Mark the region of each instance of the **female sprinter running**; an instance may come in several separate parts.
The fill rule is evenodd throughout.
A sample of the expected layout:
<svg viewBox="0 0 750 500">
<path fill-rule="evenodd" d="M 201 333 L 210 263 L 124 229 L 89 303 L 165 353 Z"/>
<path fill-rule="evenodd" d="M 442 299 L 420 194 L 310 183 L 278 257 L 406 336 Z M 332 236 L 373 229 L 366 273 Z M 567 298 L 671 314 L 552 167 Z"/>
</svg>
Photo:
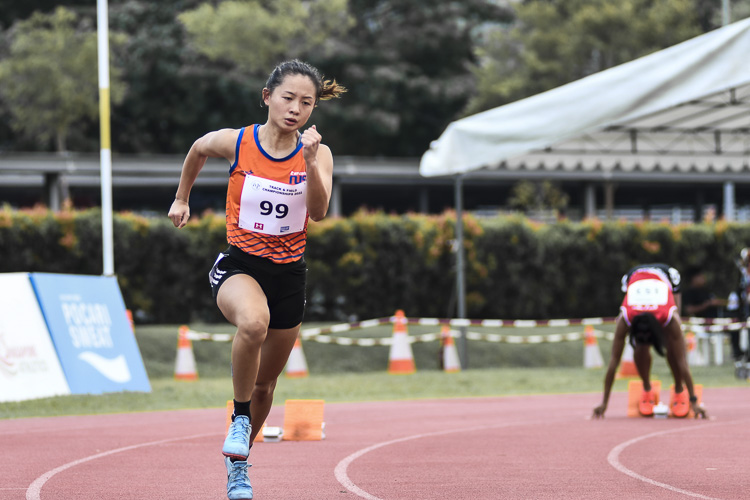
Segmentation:
<svg viewBox="0 0 750 500">
<path fill-rule="evenodd" d="M 302 131 L 318 101 L 338 97 L 347 90 L 334 81 L 324 80 L 316 68 L 296 59 L 278 65 L 270 75 L 262 92 L 263 103 L 268 107 L 267 122 L 238 129 L 223 129 L 211 132 L 195 141 L 185 158 L 175 200 L 167 214 L 177 228 L 185 227 L 190 214 L 188 202 L 191 189 L 207 157 L 223 157 L 230 163 L 226 212 L 228 250 L 219 254 L 209 276 L 214 298 L 225 318 L 237 328 L 232 346 L 231 359 L 234 400 L 233 420 L 222 449 L 228 474 L 227 495 L 230 500 L 252 499 L 247 462 L 250 446 L 270 411 L 277 379 L 283 370 L 299 332 L 304 311 L 306 266 L 304 258 L 308 217 L 317 222 L 325 217 L 331 197 L 333 161 L 330 149 L 321 142 L 321 136 L 314 125 Z"/>
<path fill-rule="evenodd" d="M 687 361 L 686 350 L 679 313 L 680 301 L 680 274 L 675 268 L 662 264 L 645 264 L 634 267 L 622 279 L 622 291 L 626 293 L 616 325 L 610 360 L 605 377 L 602 403 L 594 409 L 594 418 L 604 417 L 616 371 L 621 359 L 627 335 L 634 350 L 634 363 L 643 383 L 643 391 L 639 403 L 639 412 L 645 416 L 652 416 L 655 402 L 655 392 L 651 390 L 650 376 L 651 362 L 650 345 L 661 357 L 665 354 L 674 379 L 675 398 L 670 412 L 677 417 L 686 417 L 691 408 L 696 417 L 706 417 L 704 409 L 698 405 Z"/>
</svg>

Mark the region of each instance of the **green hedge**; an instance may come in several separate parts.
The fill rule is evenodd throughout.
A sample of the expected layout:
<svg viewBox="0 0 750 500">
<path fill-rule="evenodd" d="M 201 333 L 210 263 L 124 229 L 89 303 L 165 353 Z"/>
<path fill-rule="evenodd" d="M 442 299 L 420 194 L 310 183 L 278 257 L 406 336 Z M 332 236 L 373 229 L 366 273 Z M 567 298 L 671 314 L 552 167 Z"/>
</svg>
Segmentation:
<svg viewBox="0 0 750 500">
<path fill-rule="evenodd" d="M 742 247 L 750 245 L 750 225 L 723 223 L 672 226 L 667 224 L 588 221 L 580 223 L 537 224 L 522 217 L 477 218 L 465 216 L 465 231 L 467 307 L 470 318 L 566 318 L 615 315 L 621 298 L 619 283 L 621 275 L 636 263 L 660 261 L 671 263 L 683 272 L 688 266 L 703 265 L 715 291 L 723 296 L 736 287 L 739 277 L 733 261 Z M 310 225 L 306 259 L 309 267 L 307 320 L 348 320 L 389 316 L 398 308 L 413 317 L 453 317 L 456 311 L 454 242 L 455 212 L 434 216 L 411 214 L 402 216 L 362 212 L 348 218 L 332 218 Z M 114 219 L 115 269 L 126 304 L 140 321 L 159 323 L 216 322 L 222 319 L 211 297 L 207 275 L 219 251 L 227 248 L 223 215 L 207 213 L 193 219 L 183 230 L 176 230 L 167 218 L 154 219 L 121 212 Z M 80 274 L 102 274 L 101 213 L 97 210 L 51 212 L 45 209 L 15 211 L 7 207 L 0 211 L 0 272 L 46 272 Z"/>
</svg>

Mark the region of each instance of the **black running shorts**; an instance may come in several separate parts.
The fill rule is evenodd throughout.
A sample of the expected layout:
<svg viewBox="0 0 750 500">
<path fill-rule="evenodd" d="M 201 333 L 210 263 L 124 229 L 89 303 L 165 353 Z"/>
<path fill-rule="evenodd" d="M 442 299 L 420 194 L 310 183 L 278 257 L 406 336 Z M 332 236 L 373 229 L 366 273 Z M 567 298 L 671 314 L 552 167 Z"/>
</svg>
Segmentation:
<svg viewBox="0 0 750 500">
<path fill-rule="evenodd" d="M 269 328 L 278 329 L 286 329 L 294 327 L 301 323 L 304 315 L 305 302 L 306 266 L 304 259 L 295 262 L 278 264 L 264 258 L 250 255 L 231 245 L 227 251 L 220 253 L 209 275 L 209 279 L 214 300 L 216 300 L 219 288 L 230 277 L 236 274 L 245 274 L 255 279 L 258 283 L 266 296 L 270 313 Z"/>
</svg>

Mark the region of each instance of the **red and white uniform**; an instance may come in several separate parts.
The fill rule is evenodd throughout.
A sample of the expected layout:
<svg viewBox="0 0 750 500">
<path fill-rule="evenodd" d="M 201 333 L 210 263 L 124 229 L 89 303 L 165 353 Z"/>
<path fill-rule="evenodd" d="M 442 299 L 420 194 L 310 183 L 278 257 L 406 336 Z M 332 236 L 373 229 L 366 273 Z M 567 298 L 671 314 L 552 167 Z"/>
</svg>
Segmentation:
<svg viewBox="0 0 750 500">
<path fill-rule="evenodd" d="M 648 264 L 635 267 L 628 272 L 622 279 L 622 289 L 626 294 L 620 309 L 624 320 L 630 327 L 633 317 L 643 313 L 651 313 L 662 326 L 666 326 L 671 320 L 677 308 L 673 294 L 679 292 L 680 282 L 680 276 L 678 270 L 663 264 Z"/>
</svg>

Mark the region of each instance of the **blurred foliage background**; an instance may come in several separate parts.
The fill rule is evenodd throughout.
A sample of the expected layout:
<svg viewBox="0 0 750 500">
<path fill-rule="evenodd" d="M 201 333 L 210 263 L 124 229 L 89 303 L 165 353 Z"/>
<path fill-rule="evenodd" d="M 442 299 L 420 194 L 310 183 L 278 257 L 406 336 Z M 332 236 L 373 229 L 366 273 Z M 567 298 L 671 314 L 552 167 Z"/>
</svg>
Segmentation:
<svg viewBox="0 0 750 500">
<path fill-rule="evenodd" d="M 184 153 L 198 136 L 220 127 L 239 127 L 266 119 L 259 103 L 265 80 L 277 62 L 294 57 L 305 59 L 350 89 L 343 99 L 322 104 L 313 119 L 336 154 L 362 156 L 420 156 L 453 119 L 527 97 L 675 44 L 721 26 L 722 0 L 523 0 L 478 0 L 448 1 L 418 0 L 280 0 L 174 1 L 109 0 L 112 96 L 112 150 L 121 153 L 164 154 Z M 99 144 L 97 116 L 96 3 L 92 0 L 0 0 L 0 151 L 97 151 Z M 731 1 L 732 20 L 750 16 L 750 0 Z"/>
<path fill-rule="evenodd" d="M 750 224 L 718 222 L 675 226 L 664 223 L 638 223 L 589 221 L 540 224 L 521 216 L 474 217 L 464 216 L 468 318 L 541 319 L 616 316 L 621 300 L 620 279 L 633 265 L 650 262 L 667 262 L 683 272 L 692 266 L 701 265 L 716 296 L 725 297 L 739 286 L 739 273 L 733 261 L 750 238 Z M 455 213 L 449 212 L 439 215 L 395 215 L 361 212 L 349 218 L 332 218 L 310 225 L 306 258 L 308 269 L 306 321 L 350 321 L 390 316 L 399 308 L 412 317 L 455 317 Z M 226 247 L 224 216 L 210 213 L 192 219 L 182 231 L 176 231 L 168 218 L 152 219 L 121 212 L 114 219 L 116 273 L 125 302 L 139 323 L 179 323 L 223 321 L 210 293 L 208 274 L 219 250 Z M 101 212 L 97 210 L 51 212 L 45 209 L 13 210 L 0 210 L 0 272 L 45 272 L 101 275 Z"/>
</svg>

